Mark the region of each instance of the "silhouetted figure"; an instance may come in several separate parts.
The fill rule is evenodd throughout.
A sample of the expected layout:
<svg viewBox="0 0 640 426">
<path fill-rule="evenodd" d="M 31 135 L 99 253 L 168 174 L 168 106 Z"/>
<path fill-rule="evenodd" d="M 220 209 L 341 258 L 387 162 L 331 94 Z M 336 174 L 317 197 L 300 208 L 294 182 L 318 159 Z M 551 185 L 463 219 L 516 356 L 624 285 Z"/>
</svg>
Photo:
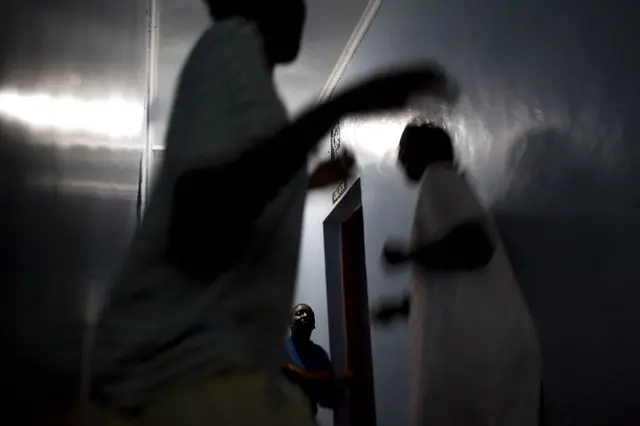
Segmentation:
<svg viewBox="0 0 640 426">
<path fill-rule="evenodd" d="M 311 340 L 311 335 L 315 327 L 315 315 L 311 307 L 305 304 L 299 304 L 293 309 L 290 327 L 290 336 L 286 339 L 285 354 L 285 362 L 282 368 L 284 375 L 293 383 L 302 389 L 309 401 L 312 415 L 317 415 L 318 405 L 325 408 L 336 409 L 343 400 L 346 383 L 346 377 L 336 378 L 331 361 L 325 350 Z"/>
<path fill-rule="evenodd" d="M 383 258 L 390 265 L 412 264 L 413 270 L 411 293 L 400 300 L 383 301 L 374 315 L 379 322 L 386 322 L 399 315 L 409 319 L 411 342 L 411 426 L 445 426 L 454 425 L 477 426 L 537 426 L 541 373 L 539 348 L 534 326 L 499 237 L 492 222 L 463 175 L 456 167 L 452 141 L 444 129 L 427 124 L 408 126 L 400 139 L 399 161 L 409 181 L 421 184 L 416 210 L 411 242 L 407 244 L 390 243 L 384 248 Z"/>
<path fill-rule="evenodd" d="M 472 271 L 487 266 L 494 253 L 494 245 L 484 227 L 482 220 L 474 218 L 471 220 L 460 224 L 426 244 L 411 246 L 392 242 L 386 245 L 383 252 L 383 260 L 394 267 L 412 262 L 432 272 L 449 272 Z M 427 170 L 433 165 L 455 169 L 453 144 L 449 135 L 444 129 L 430 124 L 410 125 L 404 131 L 399 144 L 398 160 L 408 180 L 413 184 L 420 183 Z M 406 294 L 400 298 L 389 298 L 381 302 L 374 314 L 377 321 L 384 323 L 400 318 L 409 319 L 411 295 Z M 415 223 L 416 227 L 422 218 L 417 216 L 419 212 L 417 208 Z"/>
<path fill-rule="evenodd" d="M 304 4 L 299 0 L 259 1 L 210 1 L 210 10 L 217 23 L 202 35 L 182 69 L 167 134 L 164 159 L 145 213 L 96 334 L 95 397 L 104 410 L 103 418 L 116 424 L 197 425 L 301 425 L 313 423 L 305 396 L 279 373 L 285 328 L 294 292 L 304 203 L 310 183 L 306 168 L 307 157 L 330 128 L 346 113 L 362 113 L 400 107 L 417 88 L 444 95 L 447 81 L 438 67 L 426 66 L 370 80 L 313 109 L 290 124 L 272 81 L 273 66 L 293 60 L 297 54 L 304 18 Z M 314 176 L 314 183 L 342 179 L 352 161 L 348 158 L 324 164 Z"/>
</svg>

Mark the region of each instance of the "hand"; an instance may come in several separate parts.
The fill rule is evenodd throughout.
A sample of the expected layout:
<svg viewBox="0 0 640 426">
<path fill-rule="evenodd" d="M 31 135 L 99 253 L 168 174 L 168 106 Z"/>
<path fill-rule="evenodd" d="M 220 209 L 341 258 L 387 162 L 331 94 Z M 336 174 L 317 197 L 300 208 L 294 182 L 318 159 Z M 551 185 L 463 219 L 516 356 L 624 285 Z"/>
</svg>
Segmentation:
<svg viewBox="0 0 640 426">
<path fill-rule="evenodd" d="M 410 302 L 408 298 L 405 298 L 401 300 L 396 300 L 392 298 L 386 298 L 373 309 L 372 317 L 374 324 L 382 325 L 384 326 L 388 325 L 393 321 L 397 319 L 407 319 L 409 315 L 409 306 Z"/>
<path fill-rule="evenodd" d="M 400 265 L 407 262 L 410 258 L 408 250 L 404 249 L 402 245 L 395 243 L 388 243 L 384 248 L 382 253 L 383 259 L 387 265 L 394 266 Z"/>
<path fill-rule="evenodd" d="M 336 159 L 326 161 L 317 166 L 313 173 L 311 174 L 309 183 L 310 189 L 316 189 L 323 188 L 329 185 L 337 184 L 348 178 L 354 167 L 355 163 L 355 159 L 351 153 L 347 151 Z"/>
<path fill-rule="evenodd" d="M 455 101 L 457 97 L 457 91 L 440 66 L 434 63 L 428 63 L 396 71 L 384 74 L 380 74 L 348 90 L 335 98 L 335 102 L 344 102 L 348 113 L 369 113 L 383 110 L 399 108 L 405 106 L 410 97 L 418 92 L 422 92 L 426 95 L 437 97 L 447 101 Z"/>
<path fill-rule="evenodd" d="M 250 156 L 247 152 L 243 155 L 258 164 L 263 164 L 265 157 L 274 156 L 276 152 L 279 157 L 271 162 L 283 164 L 277 169 L 282 176 L 281 181 L 287 182 L 307 159 L 309 154 L 316 148 L 319 142 L 335 124 L 345 116 L 350 114 L 378 112 L 402 107 L 413 93 L 420 90 L 425 90 L 432 96 L 446 97 L 452 94 L 451 85 L 442 71 L 437 65 L 429 64 L 380 75 L 354 87 L 314 107 L 280 130 L 274 137 L 267 139 L 253 148 Z M 282 152 L 287 152 L 287 156 L 283 156 Z"/>
</svg>

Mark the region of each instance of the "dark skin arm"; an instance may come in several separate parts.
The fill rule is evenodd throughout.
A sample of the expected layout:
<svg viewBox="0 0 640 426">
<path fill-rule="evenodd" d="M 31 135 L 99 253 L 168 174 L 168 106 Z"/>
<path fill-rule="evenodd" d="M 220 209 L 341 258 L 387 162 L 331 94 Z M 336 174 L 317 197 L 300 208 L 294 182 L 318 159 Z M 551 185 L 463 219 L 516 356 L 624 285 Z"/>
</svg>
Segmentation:
<svg viewBox="0 0 640 426">
<path fill-rule="evenodd" d="M 352 376 L 348 373 L 336 378 L 332 368 L 328 374 L 320 374 L 316 376 L 298 372 L 285 365 L 282 368 L 282 373 L 293 383 L 301 388 L 310 399 L 319 405 L 326 408 L 333 409 L 338 408 L 344 398 L 344 394 Z"/>
<path fill-rule="evenodd" d="M 297 377 L 291 378 L 292 381 L 302 388 L 305 393 L 310 396 L 312 400 L 316 402 L 319 406 L 330 409 L 335 409 L 339 407 L 345 395 L 347 385 L 346 380 L 341 380 L 332 375 L 330 377 L 318 378 L 313 378 L 303 377 L 297 373 L 293 372 L 292 374 Z"/>
<path fill-rule="evenodd" d="M 446 91 L 447 81 L 440 69 L 432 65 L 375 78 L 348 91 L 306 113 L 271 137 L 263 140 L 237 158 L 224 164 L 196 166 L 180 175 L 175 184 L 173 207 L 167 243 L 167 259 L 184 273 L 199 281 L 208 282 L 228 270 L 241 255 L 252 235 L 252 224 L 261 214 L 263 209 L 306 163 L 308 155 L 313 151 L 322 138 L 339 119 L 348 114 L 373 112 L 402 106 L 413 92 L 419 89 L 427 90 L 435 94 L 442 94 Z M 212 253 L 201 249 L 214 243 L 220 247 L 213 258 Z"/>
<path fill-rule="evenodd" d="M 410 262 L 428 271 L 442 273 L 478 270 L 486 266 L 491 260 L 495 251 L 495 247 L 484 227 L 482 220 L 467 222 L 457 227 L 441 239 L 408 252 L 398 247 L 386 246 L 383 253 L 384 260 L 391 265 L 401 265 Z M 411 295 L 407 293 L 399 301 L 390 298 L 383 300 L 374 311 L 374 319 L 378 324 L 387 325 L 396 319 L 407 320 L 410 314 Z"/>
<path fill-rule="evenodd" d="M 411 262 L 431 272 L 456 272 L 477 270 L 487 266 L 495 253 L 495 247 L 481 220 L 467 222 L 455 228 L 439 240 L 424 245 L 408 252 L 401 248 L 390 245 L 386 246 L 383 253 L 384 258 L 390 265 L 399 265 Z"/>
<path fill-rule="evenodd" d="M 400 299 L 392 298 L 385 298 L 374 310 L 373 319 L 376 324 L 386 325 L 397 319 L 406 321 L 410 314 L 411 297 L 409 293 L 405 293 Z"/>
<path fill-rule="evenodd" d="M 310 176 L 309 181 L 309 190 L 321 189 L 331 185 L 337 184 L 348 178 L 351 171 L 355 164 L 355 158 L 348 152 L 339 157 L 331 160 L 326 161 L 317 166 L 314 171 Z"/>
</svg>

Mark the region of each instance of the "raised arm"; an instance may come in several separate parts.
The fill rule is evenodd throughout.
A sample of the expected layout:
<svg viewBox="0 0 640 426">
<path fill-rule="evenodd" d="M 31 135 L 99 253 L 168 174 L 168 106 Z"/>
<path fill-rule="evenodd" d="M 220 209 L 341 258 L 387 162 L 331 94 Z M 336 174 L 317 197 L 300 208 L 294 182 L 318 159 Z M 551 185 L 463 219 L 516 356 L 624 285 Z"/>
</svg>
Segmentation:
<svg viewBox="0 0 640 426">
<path fill-rule="evenodd" d="M 392 265 L 400 265 L 411 262 L 430 272 L 450 272 L 475 270 L 486 266 L 492 258 L 495 251 L 494 244 L 481 218 L 475 221 L 469 221 L 456 227 L 440 239 L 417 247 L 409 251 L 393 244 L 387 245 L 384 249 L 383 256 L 386 262 Z"/>
<path fill-rule="evenodd" d="M 222 165 L 205 165 L 193 168 L 183 173 L 176 182 L 175 197 L 176 203 L 193 196 L 194 188 L 200 188 L 206 193 L 215 187 L 217 193 L 229 195 L 240 193 L 243 188 L 253 195 L 244 200 L 242 206 L 246 208 L 246 212 L 237 212 L 246 217 L 255 219 L 259 215 L 265 203 L 273 198 L 278 192 L 306 163 L 309 154 L 315 149 L 322 138 L 334 124 L 347 114 L 358 113 L 367 113 L 402 107 L 411 95 L 420 90 L 425 90 L 434 94 L 445 93 L 448 83 L 443 73 L 434 64 L 376 77 L 351 89 L 331 100 L 312 109 L 271 137 L 263 140 L 234 159 Z M 206 205 L 209 201 L 200 199 L 199 204 Z"/>
<path fill-rule="evenodd" d="M 321 139 L 340 118 L 351 113 L 365 113 L 401 107 L 414 92 L 422 89 L 438 95 L 446 92 L 447 80 L 438 67 L 430 65 L 376 77 L 309 111 L 271 137 L 264 139 L 234 159 L 222 164 L 194 167 L 180 175 L 175 184 L 173 207 L 167 248 L 168 258 L 185 272 L 201 280 L 211 280 L 230 267 L 245 246 L 252 233 L 252 225 L 268 202 L 305 166 L 309 153 L 313 151 Z M 218 246 L 214 266 L 211 252 L 202 249 L 214 241 Z"/>
<path fill-rule="evenodd" d="M 410 260 L 427 270 L 437 272 L 470 271 L 485 267 L 490 261 L 493 256 L 495 248 L 482 220 L 476 220 L 459 225 L 441 239 L 413 250 L 409 255 Z"/>
</svg>

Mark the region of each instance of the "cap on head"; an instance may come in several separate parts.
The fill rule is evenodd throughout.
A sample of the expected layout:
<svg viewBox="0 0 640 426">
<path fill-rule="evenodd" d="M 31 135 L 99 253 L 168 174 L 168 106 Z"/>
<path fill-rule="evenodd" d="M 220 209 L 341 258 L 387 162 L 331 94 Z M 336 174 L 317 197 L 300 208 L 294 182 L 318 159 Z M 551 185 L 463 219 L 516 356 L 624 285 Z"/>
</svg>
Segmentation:
<svg viewBox="0 0 640 426">
<path fill-rule="evenodd" d="M 399 147 L 398 159 L 409 179 L 413 181 L 419 181 L 429 165 L 438 162 L 448 162 L 453 163 L 454 159 L 454 153 L 453 144 L 450 136 L 447 131 L 443 128 L 430 123 L 424 124 L 409 124 L 404 130 L 400 140 Z"/>
</svg>

